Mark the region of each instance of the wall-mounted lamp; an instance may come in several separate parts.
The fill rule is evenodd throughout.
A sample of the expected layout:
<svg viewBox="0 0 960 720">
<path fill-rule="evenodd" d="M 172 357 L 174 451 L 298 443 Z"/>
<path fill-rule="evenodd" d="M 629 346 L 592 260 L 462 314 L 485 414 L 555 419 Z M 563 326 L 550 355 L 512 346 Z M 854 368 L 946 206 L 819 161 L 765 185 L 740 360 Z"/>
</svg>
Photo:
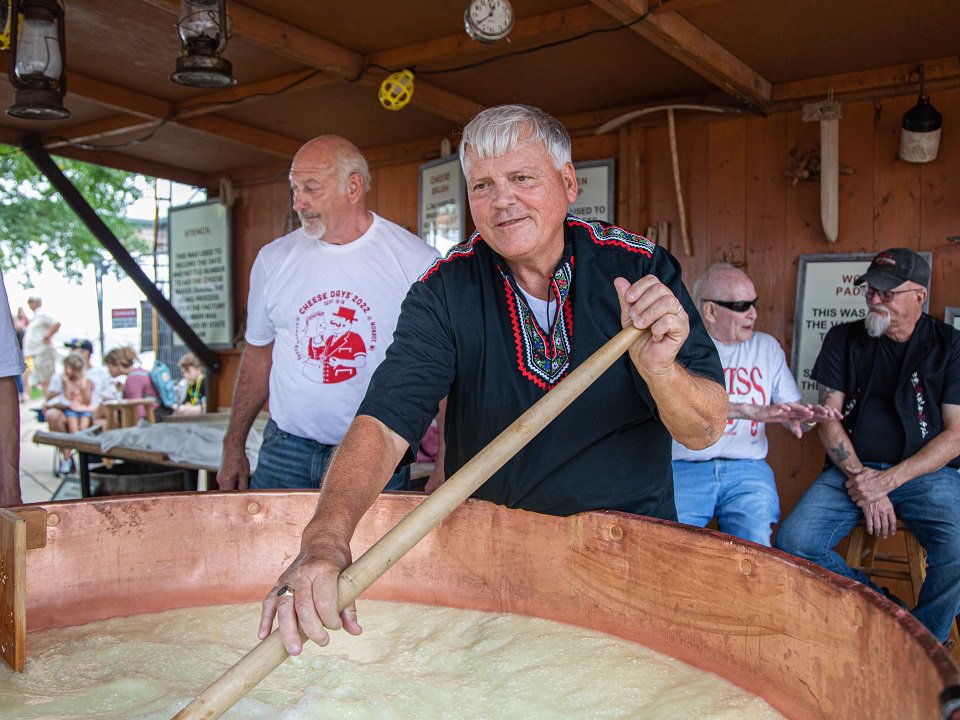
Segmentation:
<svg viewBox="0 0 960 720">
<path fill-rule="evenodd" d="M 900 139 L 899 157 L 903 160 L 916 163 L 932 162 L 938 154 L 942 123 L 942 116 L 930 103 L 929 99 L 924 93 L 924 65 L 920 64 L 909 72 L 908 82 L 915 74 L 919 74 L 920 88 L 917 104 L 903 115 Z"/>
<path fill-rule="evenodd" d="M 47 120 L 68 118 L 71 113 L 62 105 L 66 88 L 64 20 L 64 11 L 58 0 L 12 0 L 10 11 L 10 41 L 13 55 L 9 64 L 8 74 L 14 90 L 14 104 L 5 110 L 9 115 L 26 120 Z M 17 21 L 22 14 L 22 22 Z"/>
<path fill-rule="evenodd" d="M 181 54 L 177 59 L 175 72 L 169 77 L 173 81 L 184 85 L 207 88 L 232 86 L 238 82 L 233 76 L 231 63 L 219 54 L 224 50 L 228 38 L 226 0 L 181 0 L 178 28 L 181 42 Z"/>
</svg>

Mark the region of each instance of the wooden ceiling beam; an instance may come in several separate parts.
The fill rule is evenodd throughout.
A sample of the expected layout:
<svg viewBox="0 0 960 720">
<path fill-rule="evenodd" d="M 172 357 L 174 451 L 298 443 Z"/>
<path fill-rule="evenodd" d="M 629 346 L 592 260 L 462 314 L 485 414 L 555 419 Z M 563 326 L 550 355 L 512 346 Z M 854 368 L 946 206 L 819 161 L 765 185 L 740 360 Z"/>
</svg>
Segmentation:
<svg viewBox="0 0 960 720">
<path fill-rule="evenodd" d="M 914 62 L 869 70 L 775 84 L 772 91 L 773 109 L 778 111 L 792 109 L 813 99 L 822 99 L 832 92 L 835 98 L 850 101 L 875 98 L 881 95 L 918 94 L 919 85 L 915 77 L 911 82 L 910 73 L 920 62 Z M 960 88 L 960 56 L 948 56 L 943 58 L 924 60 L 925 91 L 929 96 L 930 90 Z"/>
<path fill-rule="evenodd" d="M 406 68 L 455 59 L 458 65 L 485 58 L 504 51 L 504 46 L 485 45 L 470 38 L 463 32 L 370 54 L 365 58 L 366 63 L 393 69 Z M 512 49 L 518 49 L 528 44 L 541 44 L 612 25 L 610 15 L 590 3 L 586 4 L 536 16 L 517 20 L 509 36 Z"/>
<path fill-rule="evenodd" d="M 266 130 L 236 122 L 221 116 L 204 115 L 176 121 L 179 125 L 197 130 L 262 150 L 271 154 L 286 158 L 292 158 L 304 141 Z"/>
<path fill-rule="evenodd" d="M 202 172 L 193 171 L 180 167 L 110 151 L 94 151 L 68 146 L 57 150 L 54 154 L 90 163 L 122 170 L 151 177 L 158 177 L 193 186 L 207 188 L 216 187 L 216 183 L 208 184 L 208 175 Z"/>
<path fill-rule="evenodd" d="M 97 103 L 121 112 L 148 118 L 161 118 L 169 114 L 174 107 L 171 103 L 140 92 L 108 83 L 68 71 L 67 76 L 68 98 L 71 94 L 93 100 Z M 9 65 L 9 53 L 0 53 L 0 73 L 7 74 Z"/>
<path fill-rule="evenodd" d="M 359 53 L 339 46 L 236 2 L 231 2 L 232 33 L 267 50 L 338 76 L 346 80 L 358 80 L 366 85 L 379 85 L 381 80 L 363 72 L 365 58 Z M 462 123 L 469 121 L 476 112 L 472 109 L 480 106 L 477 102 L 418 80 L 411 103 L 433 114 Z M 152 2 L 160 0 L 146 0 Z"/>
<path fill-rule="evenodd" d="M 102 81 L 75 73 L 68 72 L 67 88 L 68 96 L 72 94 L 93 100 L 100 104 L 121 112 L 148 118 L 161 118 L 170 114 L 173 109 L 172 103 L 141 92 Z"/>
<path fill-rule="evenodd" d="M 340 82 L 339 78 L 324 73 L 315 69 L 305 69 L 255 82 L 241 84 L 230 88 L 202 94 L 176 103 L 173 112 L 178 119 L 213 113 L 218 111 L 289 91 L 299 91 L 332 85 Z"/>
<path fill-rule="evenodd" d="M 594 134 L 599 127 L 614 119 L 635 111 L 672 104 L 677 105 L 682 104 L 721 107 L 728 107 L 730 115 L 744 111 L 741 105 L 732 105 L 729 96 L 717 91 L 711 95 L 702 95 L 673 98 L 666 102 L 658 101 L 602 109 L 567 115 L 559 118 L 572 137 Z M 667 125 L 667 117 L 665 112 L 645 116 L 630 122 L 645 126 Z M 685 111 L 682 117 L 682 122 L 689 122 L 704 118 L 716 119 L 718 115 L 712 112 Z"/>
<path fill-rule="evenodd" d="M 623 6 L 623 9 L 631 13 L 636 17 L 642 16 L 651 10 L 648 0 L 620 0 L 619 5 Z"/>
<path fill-rule="evenodd" d="M 664 4 L 656 4 L 649 9 L 653 13 L 658 13 L 666 11 L 679 13 L 700 7 L 732 2 L 730 0 L 671 0 Z"/>
<path fill-rule="evenodd" d="M 45 148 L 62 148 L 72 142 L 88 142 L 94 139 L 102 141 L 110 137 L 156 126 L 160 122 L 188 127 L 215 135 L 221 138 L 249 146 L 283 157 L 292 156 L 289 147 L 299 147 L 301 141 L 297 139 L 230 120 L 208 116 L 189 117 L 181 119 L 173 117 L 163 118 L 152 118 L 145 122 L 142 117 L 131 115 L 123 115 L 82 124 L 72 127 L 62 128 L 48 138 L 44 137 Z M 90 101 L 99 102 L 99 97 L 87 97 Z"/>
<path fill-rule="evenodd" d="M 342 47 L 238 2 L 230 2 L 228 10 L 231 36 L 242 37 L 253 44 L 270 49 L 274 54 L 345 79 L 352 79 L 360 73 L 363 57 L 358 53 Z M 178 15 L 180 7 L 180 0 L 140 0 L 146 5 Z"/>
<path fill-rule="evenodd" d="M 236 106 L 265 95 L 272 95 L 294 86 L 298 89 L 306 89 L 336 83 L 340 80 L 314 70 L 302 70 L 254 83 L 195 96 L 173 105 L 170 111 L 172 123 L 180 124 L 181 119 L 214 113 L 228 106 Z M 68 127 L 66 131 L 70 139 L 49 142 L 44 146 L 49 150 L 61 147 L 69 142 L 84 142 L 103 141 L 110 137 L 153 127 L 163 118 L 148 115 L 146 119 L 140 116 L 123 114 Z M 89 99 L 99 102 L 100 97 L 89 97 Z M 94 86 L 88 84 L 88 89 Z"/>
<path fill-rule="evenodd" d="M 725 92 L 765 111 L 769 106 L 771 94 L 771 83 L 733 55 L 729 51 L 675 12 L 651 13 L 645 19 L 631 26 L 633 31 Z M 596 5 L 621 22 L 629 23 L 643 16 L 632 8 L 637 4 L 621 0 L 590 0 Z"/>
<path fill-rule="evenodd" d="M 154 118 L 145 118 L 138 116 L 125 114 L 112 116 L 89 122 L 73 125 L 60 131 L 57 135 L 44 137 L 44 146 L 49 152 L 72 143 L 90 143 L 98 141 L 102 142 L 112 137 L 140 130 L 147 130 L 155 126 L 161 121 Z"/>
<path fill-rule="evenodd" d="M 411 100 L 411 104 L 432 114 L 454 122 L 458 127 L 464 125 L 478 113 L 484 106 L 479 103 L 429 83 L 415 80 L 414 92 Z M 368 71 L 359 83 L 371 88 L 371 92 L 375 92 L 374 88 L 378 87 L 387 74 L 378 70 Z"/>
<path fill-rule="evenodd" d="M 208 184 L 208 174 L 192 171 L 166 164 L 109 151 L 93 151 L 65 145 L 51 154 L 153 177 L 160 177 L 193 186 L 209 188 L 217 184 L 216 178 L 212 184 Z M 24 134 L 22 129 L 0 126 L 0 143 L 17 147 Z"/>
<path fill-rule="evenodd" d="M 181 125 L 218 135 L 223 138 L 251 146 L 282 157 L 293 157 L 289 147 L 297 148 L 301 144 L 299 140 L 248 125 L 224 119 L 220 122 L 203 122 L 190 115 L 200 115 L 197 107 L 183 119 L 174 117 L 178 106 L 149 95 L 74 73 L 68 73 L 68 99 L 71 94 L 122 111 L 124 115 L 111 117 L 60 129 L 45 141 L 45 147 L 61 151 L 71 142 L 87 142 L 154 126 L 160 121 Z M 0 73 L 8 61 L 7 56 L 0 56 Z M 222 101 L 221 93 L 210 93 L 216 96 Z"/>
<path fill-rule="evenodd" d="M 317 69 L 346 80 L 379 85 L 380 80 L 373 78 L 365 72 L 363 55 L 300 29 L 234 0 L 230 3 L 229 12 L 232 35 L 243 39 L 272 53 Z M 426 111 L 463 124 L 474 116 L 470 109 L 479 106 L 476 102 L 434 86 L 425 81 L 418 81 L 411 103 Z M 175 0 L 140 0 L 145 4 L 174 13 L 179 13 L 179 2 Z"/>
<path fill-rule="evenodd" d="M 371 168 L 393 165 L 409 162 L 423 162 L 440 157 L 441 144 L 444 139 L 450 140 L 452 147 L 456 147 L 458 139 L 456 135 L 450 134 L 388 145 L 363 148 L 361 150 Z M 208 183 L 217 184 L 221 175 L 229 177 L 237 187 L 282 181 L 286 182 L 290 163 L 277 163 L 262 165 L 237 167 L 219 174 L 208 176 Z"/>
</svg>

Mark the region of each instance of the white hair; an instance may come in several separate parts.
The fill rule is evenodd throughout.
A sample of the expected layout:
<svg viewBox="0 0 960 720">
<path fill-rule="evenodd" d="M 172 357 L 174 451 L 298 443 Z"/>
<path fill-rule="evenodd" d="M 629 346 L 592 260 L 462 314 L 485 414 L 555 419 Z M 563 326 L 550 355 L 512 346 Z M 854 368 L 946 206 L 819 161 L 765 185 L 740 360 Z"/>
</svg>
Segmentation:
<svg viewBox="0 0 960 720">
<path fill-rule="evenodd" d="M 514 104 L 493 107 L 480 112 L 465 126 L 459 148 L 460 163 L 464 166 L 467 147 L 471 148 L 480 160 L 489 157 L 500 157 L 511 151 L 522 142 L 537 141 L 542 142 L 547 152 L 553 160 L 556 168 L 560 169 L 572 161 L 572 143 L 568 132 L 559 121 L 540 109 L 522 104 Z"/>
</svg>

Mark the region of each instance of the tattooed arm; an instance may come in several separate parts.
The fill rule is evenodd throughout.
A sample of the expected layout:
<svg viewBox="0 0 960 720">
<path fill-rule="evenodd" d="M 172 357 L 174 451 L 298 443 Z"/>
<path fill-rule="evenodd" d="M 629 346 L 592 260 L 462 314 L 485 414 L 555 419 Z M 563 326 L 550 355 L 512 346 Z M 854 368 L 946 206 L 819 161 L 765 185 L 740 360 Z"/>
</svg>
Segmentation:
<svg viewBox="0 0 960 720">
<path fill-rule="evenodd" d="M 840 419 L 829 419 L 821 422 L 819 426 L 819 435 L 821 442 L 832 461 L 843 473 L 849 477 L 862 471 L 863 466 L 858 457 L 851 441 Z M 819 403 L 842 414 L 842 407 L 845 396 L 843 392 L 828 387 L 819 383 Z"/>
<path fill-rule="evenodd" d="M 819 436 L 822 444 L 833 462 L 848 478 L 846 486 L 852 500 L 859 505 L 863 513 L 868 534 L 881 536 L 885 538 L 896 532 L 897 518 L 892 504 L 885 494 L 869 502 L 859 502 L 855 496 L 859 479 L 866 474 L 874 471 L 863 466 L 840 419 L 821 420 L 819 427 Z M 820 383 L 819 388 L 819 403 L 834 410 L 842 419 L 842 407 L 845 396 L 843 392 L 828 387 Z"/>
</svg>

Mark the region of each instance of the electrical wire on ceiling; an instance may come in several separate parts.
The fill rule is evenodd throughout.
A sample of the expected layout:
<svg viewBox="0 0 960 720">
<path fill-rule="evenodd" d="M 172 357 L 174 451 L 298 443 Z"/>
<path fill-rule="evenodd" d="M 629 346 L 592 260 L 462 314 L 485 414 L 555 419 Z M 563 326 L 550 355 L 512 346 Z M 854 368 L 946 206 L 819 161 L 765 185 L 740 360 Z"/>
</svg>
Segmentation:
<svg viewBox="0 0 960 720">
<path fill-rule="evenodd" d="M 91 151 L 114 150 L 134 146 L 151 140 L 161 128 L 177 117 L 180 112 L 193 111 L 199 108 L 219 106 L 226 107 L 249 101 L 253 98 L 275 96 L 285 93 L 324 72 L 317 69 L 276 90 L 256 93 L 230 100 L 203 102 L 192 105 L 179 111 L 175 110 L 162 118 L 143 136 L 119 143 L 99 145 L 84 143 L 60 136 L 48 136 L 47 141 L 61 142 L 69 146 Z M 414 70 L 418 76 L 449 74 L 477 68 L 506 59 L 530 54 L 572 43 L 594 35 L 618 32 L 633 27 L 646 19 L 652 13 L 650 9 L 630 22 L 590 30 L 565 38 L 522 49 L 508 51 L 470 63 L 444 68 Z M 390 73 L 398 71 L 405 68 L 388 68 L 375 63 L 362 65 L 356 77 L 345 79 L 351 83 L 359 82 L 369 70 L 374 69 Z M 664 4 L 664 0 L 660 1 L 658 7 Z"/>
<path fill-rule="evenodd" d="M 316 69 L 276 90 L 259 92 L 230 100 L 203 102 L 194 104 L 180 110 L 174 110 L 162 118 L 143 136 L 120 143 L 96 145 L 76 141 L 60 136 L 47 136 L 47 142 L 60 142 L 73 147 L 91 151 L 120 149 L 140 144 L 148 141 L 153 138 L 160 129 L 182 113 L 188 111 L 192 112 L 199 108 L 234 105 L 248 101 L 253 98 L 274 96 L 282 94 L 323 73 L 320 69 Z"/>
<path fill-rule="evenodd" d="M 617 32 L 627 29 L 645 20 L 651 14 L 650 10 L 629 22 L 602 28 L 596 28 L 568 37 L 526 48 L 504 52 L 481 60 L 452 67 L 432 69 L 417 69 L 414 65 L 410 68 L 418 76 L 448 74 L 473 69 L 506 59 L 538 52 L 572 43 L 594 35 Z M 391 73 L 405 68 L 389 68 L 373 63 L 362 66 L 357 76 L 348 80 L 348 82 L 355 82 L 360 80 L 369 68 L 376 69 Z"/>
</svg>

